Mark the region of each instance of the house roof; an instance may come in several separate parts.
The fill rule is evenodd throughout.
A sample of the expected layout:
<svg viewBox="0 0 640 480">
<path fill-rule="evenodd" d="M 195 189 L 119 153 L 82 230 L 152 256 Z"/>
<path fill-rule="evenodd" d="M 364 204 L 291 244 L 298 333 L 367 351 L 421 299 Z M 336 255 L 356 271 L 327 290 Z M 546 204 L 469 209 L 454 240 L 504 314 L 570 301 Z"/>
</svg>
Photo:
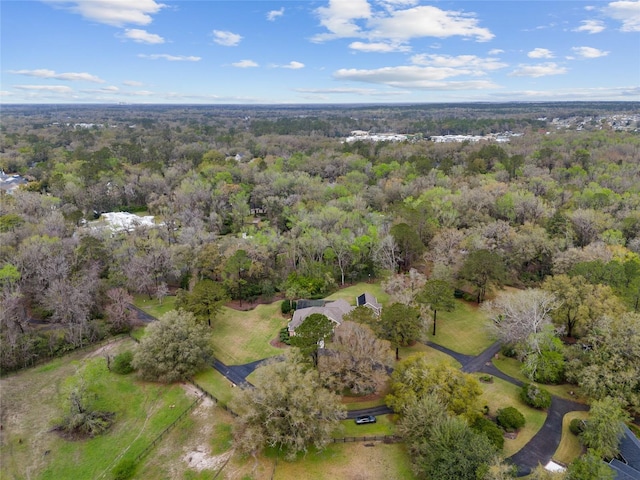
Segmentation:
<svg viewBox="0 0 640 480">
<path fill-rule="evenodd" d="M 626 425 L 624 427 L 624 433 L 620 441 L 620 448 L 619 459 L 613 459 L 609 464 L 614 471 L 615 476 L 615 480 L 640 480 L 640 441 Z"/>
<path fill-rule="evenodd" d="M 6 174 L 0 171 L 0 190 L 10 192 L 17 188 L 21 185 L 28 184 L 27 180 L 19 175 L 15 174 Z"/>
<path fill-rule="evenodd" d="M 316 306 L 305 308 L 295 310 L 292 320 L 289 323 L 289 330 L 294 330 L 310 315 L 316 313 L 324 315 L 337 324 L 341 324 L 343 316 L 351 311 L 354 307 L 350 305 L 346 300 L 340 299 L 326 304 L 323 306 Z"/>
<path fill-rule="evenodd" d="M 369 293 L 365 292 L 357 297 L 357 305 L 359 306 L 363 306 L 367 304 L 368 304 L 377 309 L 379 309 L 383 306 L 379 303 L 378 304 L 376 297 Z"/>
</svg>

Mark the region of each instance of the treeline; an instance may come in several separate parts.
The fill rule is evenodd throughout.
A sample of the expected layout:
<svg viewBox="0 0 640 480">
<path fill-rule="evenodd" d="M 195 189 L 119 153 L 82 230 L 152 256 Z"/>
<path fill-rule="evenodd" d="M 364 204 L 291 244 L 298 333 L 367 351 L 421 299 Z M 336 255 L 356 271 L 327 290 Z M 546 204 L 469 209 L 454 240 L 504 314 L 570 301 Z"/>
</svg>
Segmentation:
<svg viewBox="0 0 640 480">
<path fill-rule="evenodd" d="M 531 130 L 507 144 L 436 144 L 427 141 L 342 144 L 334 133 L 373 118 L 380 126 L 391 127 L 399 120 L 416 123 L 412 109 L 372 109 L 332 111 L 333 118 L 315 108 L 316 117 L 300 118 L 298 110 L 187 108 L 80 108 L 68 122 L 50 122 L 62 115 L 54 108 L 39 107 L 26 116 L 5 116 L 0 137 L 2 170 L 24 174 L 31 183 L 0 201 L 0 257 L 2 370 L 18 368 L 36 359 L 128 328 L 122 305 L 131 293 L 160 298 L 176 287 L 191 295 L 207 281 L 222 286 L 227 297 L 244 300 L 285 294 L 290 298 L 323 295 L 342 284 L 415 268 L 431 278 L 445 279 L 475 297 L 479 288 L 462 269 L 474 252 L 487 251 L 503 265 L 508 285 L 535 286 L 554 274 L 583 275 L 587 282 L 608 285 L 629 309 L 638 309 L 637 268 L 640 245 L 640 139 L 637 134 L 600 129 L 592 131 L 558 131 L 548 135 Z M 91 223 L 100 213 L 119 210 L 154 214 L 158 225 L 116 233 Z M 482 118 L 471 122 L 469 129 L 511 124 L 509 119 Z M 78 128 L 76 120 L 97 125 Z"/>
</svg>

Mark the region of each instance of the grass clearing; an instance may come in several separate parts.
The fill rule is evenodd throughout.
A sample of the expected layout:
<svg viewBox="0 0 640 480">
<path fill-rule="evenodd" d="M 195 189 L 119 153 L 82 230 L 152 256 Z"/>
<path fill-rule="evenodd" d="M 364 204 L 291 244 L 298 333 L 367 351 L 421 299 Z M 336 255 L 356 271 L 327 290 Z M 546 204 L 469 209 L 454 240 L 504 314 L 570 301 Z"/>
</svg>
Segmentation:
<svg viewBox="0 0 640 480">
<path fill-rule="evenodd" d="M 383 305 L 387 305 L 389 301 L 389 296 L 382 288 L 379 282 L 373 283 L 361 282 L 340 289 L 337 291 L 326 297 L 326 300 L 333 301 L 340 299 L 346 300 L 350 304 L 355 306 L 356 302 L 356 297 L 366 292 L 375 296 L 378 302 Z"/>
<path fill-rule="evenodd" d="M 574 419 L 577 418 L 584 420 L 588 418 L 589 413 L 584 411 L 576 411 L 567 413 L 563 418 L 562 427 L 562 436 L 561 441 L 557 449 L 552 458 L 556 462 L 566 466 L 570 464 L 574 459 L 581 455 L 583 451 L 583 447 L 578 437 L 572 433 L 569 429 L 570 422 Z"/>
<path fill-rule="evenodd" d="M 211 394 L 217 399 L 220 406 L 227 406 L 233 395 L 233 388 L 229 380 L 212 367 L 208 367 L 194 376 L 193 380 L 205 390 Z"/>
<path fill-rule="evenodd" d="M 370 424 L 357 425 L 353 419 L 348 419 L 341 421 L 342 429 L 334 435 L 334 438 L 353 437 L 364 437 L 388 435 L 394 435 L 395 425 L 394 419 L 395 415 L 391 414 L 376 416 L 376 423 Z"/>
<path fill-rule="evenodd" d="M 350 479 L 385 480 L 412 480 L 416 478 L 411 471 L 409 457 L 403 444 L 385 444 L 378 441 L 373 442 L 360 442 L 345 444 L 332 444 L 321 452 L 310 452 L 302 458 L 295 462 L 278 461 L 273 480 L 297 480 L 303 478 L 312 478 L 316 480 Z M 254 477 L 267 479 L 271 477 Z"/>
<path fill-rule="evenodd" d="M 161 301 L 155 298 L 150 299 L 148 295 L 140 294 L 136 294 L 134 297 L 134 305 L 155 318 L 159 318 L 164 314 L 175 309 L 176 296 L 167 296 Z"/>
<path fill-rule="evenodd" d="M 280 329 L 287 325 L 288 319 L 283 317 L 280 311 L 280 302 L 276 302 L 266 305 L 259 305 L 250 311 L 238 311 L 224 306 L 222 312 L 216 320 L 212 328 L 213 333 L 212 340 L 214 355 L 224 363 L 228 365 L 239 365 L 281 354 L 282 350 L 272 346 L 270 342 L 278 338 Z"/>
<path fill-rule="evenodd" d="M 79 352 L 41 367 L 30 369 L 0 380 L 2 391 L 2 447 L 0 455 L 0 478 L 60 479 L 65 478 L 110 478 L 110 471 L 121 458 L 134 458 L 193 402 L 180 385 L 163 385 L 137 381 L 133 375 L 122 376 L 107 371 L 102 355 L 133 348 L 133 341 L 128 339 L 100 347 L 92 352 Z M 115 424 L 103 435 L 90 439 L 72 441 L 63 439 L 50 429 L 63 414 L 63 390 L 61 386 L 67 378 L 75 374 L 79 368 L 92 358 L 99 364 L 91 382 L 98 396 L 96 408 L 116 412 Z"/>
<path fill-rule="evenodd" d="M 521 362 L 514 358 L 506 357 L 500 353 L 497 358 L 492 359 L 493 364 L 500 370 L 514 378 L 526 383 L 532 383 L 521 371 Z M 565 384 L 556 385 L 538 384 L 543 388 L 547 390 L 552 394 L 560 398 L 574 401 L 587 404 L 586 398 L 581 395 L 580 389 L 577 385 Z"/>
<path fill-rule="evenodd" d="M 498 409 L 511 406 L 516 408 L 524 415 L 526 422 L 525 426 L 519 431 L 516 439 L 511 439 L 505 438 L 504 450 L 503 451 L 505 457 L 509 457 L 521 449 L 541 428 L 546 418 L 546 412 L 531 408 L 520 401 L 519 396 L 520 388 L 510 383 L 498 378 L 494 378 L 492 383 L 480 383 L 483 390 L 483 394 L 481 398 L 481 402 L 489 407 L 489 414 L 495 418 Z"/>
<path fill-rule="evenodd" d="M 409 347 L 400 347 L 399 351 L 400 361 L 401 361 L 414 354 L 420 353 L 425 355 L 429 360 L 435 363 L 446 362 L 457 368 L 461 367 L 460 363 L 452 357 L 443 352 L 442 352 L 420 342 L 418 342 Z"/>
<path fill-rule="evenodd" d="M 489 319 L 474 303 L 458 300 L 456 308 L 453 312 L 437 312 L 437 334 L 432 336 L 432 321 L 429 322 L 429 331 L 426 339 L 460 353 L 470 355 L 478 355 L 493 343 L 488 327 Z"/>
<path fill-rule="evenodd" d="M 206 398 L 192 411 L 190 415 L 165 437 L 156 448 L 139 464 L 134 478 L 139 480 L 158 479 L 173 479 L 210 480 L 222 467 L 224 463 L 232 454 L 232 433 L 233 417 L 227 412 L 217 407 Z"/>
</svg>

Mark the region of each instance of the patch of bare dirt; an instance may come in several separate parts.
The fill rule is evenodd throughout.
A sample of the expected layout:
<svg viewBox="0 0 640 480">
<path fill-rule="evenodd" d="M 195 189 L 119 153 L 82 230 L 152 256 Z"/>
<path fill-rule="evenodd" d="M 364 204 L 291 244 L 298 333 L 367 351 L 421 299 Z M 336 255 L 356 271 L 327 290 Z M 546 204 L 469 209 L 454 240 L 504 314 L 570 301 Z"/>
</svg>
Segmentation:
<svg viewBox="0 0 640 480">
<path fill-rule="evenodd" d="M 187 452 L 181 459 L 187 464 L 188 468 L 199 471 L 208 470 L 218 470 L 226 463 L 233 453 L 233 451 L 229 451 L 219 455 L 210 455 L 210 449 L 204 445 L 199 445 L 193 450 Z"/>
<path fill-rule="evenodd" d="M 276 348 L 284 349 L 289 347 L 288 345 L 282 342 L 278 339 L 277 338 L 270 341 L 270 345 Z"/>
</svg>

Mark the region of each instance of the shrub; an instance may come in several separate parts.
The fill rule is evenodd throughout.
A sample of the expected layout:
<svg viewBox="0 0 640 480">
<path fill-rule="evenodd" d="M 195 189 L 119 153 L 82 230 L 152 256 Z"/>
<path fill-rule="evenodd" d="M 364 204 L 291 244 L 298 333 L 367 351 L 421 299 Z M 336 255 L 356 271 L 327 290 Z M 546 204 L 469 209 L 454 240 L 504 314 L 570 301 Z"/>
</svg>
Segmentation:
<svg viewBox="0 0 640 480">
<path fill-rule="evenodd" d="M 128 374 L 134 371 L 134 369 L 131 363 L 133 359 L 133 351 L 126 351 L 119 354 L 114 358 L 111 370 L 116 373 L 124 375 Z"/>
<path fill-rule="evenodd" d="M 523 368 L 523 373 L 532 380 L 537 382 L 549 384 L 555 384 L 559 383 L 563 380 L 564 376 L 565 361 L 562 353 L 556 351 L 544 350 L 539 354 L 529 355 L 525 361 Z"/>
<path fill-rule="evenodd" d="M 479 433 L 486 435 L 490 442 L 496 446 L 500 450 L 502 450 L 504 443 L 504 438 L 502 430 L 493 422 L 488 419 L 483 417 L 479 417 L 472 425 L 472 429 Z"/>
<path fill-rule="evenodd" d="M 134 460 L 130 459 L 123 459 L 113 468 L 112 472 L 114 480 L 127 480 L 131 479 L 134 475 L 136 467 Z"/>
<path fill-rule="evenodd" d="M 506 357 L 510 358 L 514 358 L 515 357 L 517 353 L 514 344 L 506 343 L 501 346 L 501 353 Z"/>
<path fill-rule="evenodd" d="M 290 299 L 286 299 L 282 301 L 281 306 L 281 311 L 283 315 L 288 315 L 292 310 L 292 305 Z"/>
<path fill-rule="evenodd" d="M 498 410 L 497 415 L 497 421 L 499 425 L 503 427 L 506 431 L 511 432 L 516 431 L 525 425 L 526 421 L 523 415 L 519 410 L 514 407 L 506 407 Z"/>
<path fill-rule="evenodd" d="M 290 345 L 290 336 L 288 327 L 284 327 L 280 330 L 279 334 L 279 338 L 281 342 L 285 344 Z"/>
<path fill-rule="evenodd" d="M 523 402 L 532 407 L 540 409 L 545 409 L 550 406 L 552 398 L 551 394 L 546 390 L 534 384 L 525 384 L 520 391 L 520 397 Z"/>
<path fill-rule="evenodd" d="M 584 431 L 585 427 L 585 423 L 583 419 L 575 418 L 570 421 L 569 429 L 573 434 L 577 436 L 581 435 Z"/>
</svg>

